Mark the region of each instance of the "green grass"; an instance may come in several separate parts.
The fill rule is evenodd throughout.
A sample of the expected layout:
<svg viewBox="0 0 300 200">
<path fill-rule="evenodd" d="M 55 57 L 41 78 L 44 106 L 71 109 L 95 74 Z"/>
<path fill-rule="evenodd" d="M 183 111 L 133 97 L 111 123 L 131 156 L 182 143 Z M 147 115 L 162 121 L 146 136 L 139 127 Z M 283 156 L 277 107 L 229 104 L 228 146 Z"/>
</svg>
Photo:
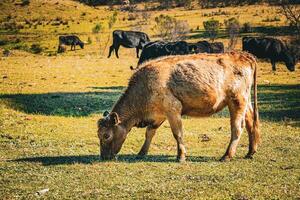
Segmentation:
<svg viewBox="0 0 300 200">
<path fill-rule="evenodd" d="M 56 56 L 36 55 L 17 50 L 12 51 L 12 55 L 0 58 L 0 199 L 34 199 L 38 191 L 49 187 L 49 191 L 41 199 L 258 199 L 300 199 L 299 183 L 300 179 L 300 78 L 299 67 L 293 72 L 288 72 L 285 66 L 279 63 L 277 73 L 272 72 L 270 63 L 260 61 L 258 73 L 258 92 L 261 123 L 262 142 L 253 160 L 242 159 L 247 152 L 248 145 L 247 132 L 243 133 L 236 157 L 231 162 L 223 163 L 218 161 L 225 151 L 230 139 L 230 128 L 227 110 L 210 118 L 197 118 L 184 117 L 184 139 L 188 154 L 187 163 L 181 164 L 176 162 L 176 144 L 167 121 L 159 129 L 150 147 L 149 155 L 143 159 L 136 159 L 136 155 L 143 143 L 145 130 L 133 128 L 124 144 L 117 161 L 103 162 L 99 160 L 99 144 L 96 123 L 105 110 L 109 110 L 124 90 L 132 73 L 128 66 L 136 66 L 135 50 L 120 48 L 120 60 L 114 57 L 107 59 L 107 50 L 102 51 L 107 35 L 100 38 L 100 43 L 96 42 L 96 36 L 90 33 L 95 23 L 88 22 L 97 16 L 101 19 L 99 8 L 95 9 L 70 1 L 64 1 L 65 6 L 79 6 L 80 12 L 59 11 L 55 15 L 56 1 L 49 1 L 51 5 L 47 7 L 49 14 L 43 9 L 36 13 L 32 13 L 32 17 L 43 16 L 47 19 L 61 15 L 64 19 L 72 16 L 76 22 L 66 31 L 80 33 L 84 39 L 91 36 L 93 42 L 83 50 L 71 51 Z M 29 47 L 31 43 L 38 42 L 50 52 L 55 52 L 58 32 L 53 32 L 54 27 L 42 26 L 36 30 L 29 29 L 14 35 L 2 33 L 0 38 L 21 37 Z M 201 25 L 202 15 L 198 10 L 186 11 L 177 9 L 163 12 L 181 18 L 187 18 L 192 26 Z M 249 19 L 256 11 L 254 6 L 248 7 L 224 8 L 233 15 L 237 12 L 243 14 L 243 20 Z M 266 16 L 252 19 L 258 26 L 274 8 L 261 7 Z M 129 23 L 119 20 L 115 27 L 130 29 Z M 16 10 L 21 16 L 28 17 L 27 10 Z M 80 24 L 75 23 L 80 19 L 81 11 L 87 14 Z M 283 26 L 283 19 L 279 22 L 271 22 L 278 27 Z M 203 135 L 207 135 L 211 140 L 206 142 L 202 142 Z M 33 1 L 32 7 L 38 7 L 40 1 Z M 5 14 L 11 7 L 6 3 Z M 45 37 L 38 37 L 40 29 Z M 201 10 L 208 13 L 217 9 Z M 152 17 L 161 13 L 155 11 Z M 262 22 L 261 26 L 268 25 Z M 222 41 L 227 42 L 226 37 Z"/>
</svg>

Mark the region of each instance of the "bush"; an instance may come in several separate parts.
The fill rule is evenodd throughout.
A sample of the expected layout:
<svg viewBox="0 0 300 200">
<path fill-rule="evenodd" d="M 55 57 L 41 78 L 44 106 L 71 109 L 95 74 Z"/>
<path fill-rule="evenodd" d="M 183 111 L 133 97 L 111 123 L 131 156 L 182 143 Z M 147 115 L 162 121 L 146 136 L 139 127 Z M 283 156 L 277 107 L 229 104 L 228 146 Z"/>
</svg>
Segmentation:
<svg viewBox="0 0 300 200">
<path fill-rule="evenodd" d="M 138 17 L 138 15 L 136 14 L 130 14 L 132 13 L 128 14 L 128 21 L 133 21 L 137 19 Z"/>
<path fill-rule="evenodd" d="M 156 16 L 155 21 L 156 25 L 153 28 L 157 33 L 163 40 L 172 41 L 177 40 L 184 39 L 186 35 L 189 31 L 190 30 L 189 26 L 187 22 L 182 20 L 177 20 L 173 17 L 166 15 L 161 15 L 157 17 Z"/>
<path fill-rule="evenodd" d="M 8 57 L 10 55 L 10 51 L 8 49 L 4 49 L 2 53 L 3 53 L 3 56 Z"/>
<path fill-rule="evenodd" d="M 103 27 L 101 23 L 99 23 L 95 25 L 92 29 L 92 33 L 98 33 L 103 30 Z"/>
<path fill-rule="evenodd" d="M 7 40 L 1 40 L 0 38 L 0 46 L 6 45 L 8 42 Z"/>
<path fill-rule="evenodd" d="M 250 23 L 248 22 L 247 22 L 243 24 L 242 32 L 247 33 L 253 32 L 252 31 L 252 27 Z"/>
<path fill-rule="evenodd" d="M 206 34 L 213 42 L 217 36 L 220 26 L 220 25 L 219 21 L 212 18 L 213 19 L 207 20 L 209 21 L 204 21 L 203 24 L 205 31 Z"/>
<path fill-rule="evenodd" d="M 32 44 L 29 50 L 31 50 L 29 51 L 35 54 L 38 54 L 42 52 L 43 49 L 42 48 L 39 44 Z"/>
<path fill-rule="evenodd" d="M 239 34 L 240 30 L 240 25 L 239 21 L 235 18 L 234 17 L 224 21 L 226 27 L 226 31 L 229 36 L 230 40 L 229 44 L 228 49 L 234 49 L 235 46 L 237 42 L 237 38 Z"/>
<path fill-rule="evenodd" d="M 184 7 L 184 8 L 189 10 L 192 9 L 192 2 L 194 1 L 190 0 L 175 0 L 177 8 L 178 7 Z"/>
<path fill-rule="evenodd" d="M 173 0 L 159 0 L 161 10 L 162 9 L 168 9 L 172 7 L 173 5 Z"/>
<path fill-rule="evenodd" d="M 22 0 L 22 4 L 20 5 L 25 6 L 26 6 L 30 4 L 30 0 Z"/>
<path fill-rule="evenodd" d="M 87 44 L 92 44 L 92 41 L 90 37 L 88 37 L 87 42 Z"/>
<path fill-rule="evenodd" d="M 18 32 L 21 27 L 14 21 L 8 21 L 10 22 L 6 22 L 2 23 L 2 24 L 1 28 L 5 30 Z"/>
</svg>

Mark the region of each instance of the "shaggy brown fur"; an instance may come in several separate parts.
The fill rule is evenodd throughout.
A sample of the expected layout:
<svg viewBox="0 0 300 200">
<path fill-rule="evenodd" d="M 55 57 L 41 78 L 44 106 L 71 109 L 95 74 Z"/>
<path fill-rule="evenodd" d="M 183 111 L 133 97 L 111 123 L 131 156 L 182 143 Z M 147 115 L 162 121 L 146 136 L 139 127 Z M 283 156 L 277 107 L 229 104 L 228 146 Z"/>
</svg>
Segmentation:
<svg viewBox="0 0 300 200">
<path fill-rule="evenodd" d="M 202 54 L 165 57 L 145 63 L 131 78 L 127 89 L 117 102 L 110 113 L 104 118 L 99 120 L 98 125 L 98 134 L 100 141 L 100 151 L 101 157 L 109 159 L 115 156 L 120 150 L 123 143 L 132 127 L 147 127 L 145 142 L 139 154 L 141 156 L 146 155 L 153 137 L 157 128 L 168 118 L 174 136 L 177 142 L 178 151 L 177 156 L 180 161 L 184 161 L 186 152 L 183 142 L 183 134 L 181 116 L 185 115 L 199 117 L 204 117 L 209 116 L 221 110 L 226 106 L 229 107 L 231 122 L 231 140 L 226 152 L 221 160 L 228 160 L 232 158 L 235 153 L 245 122 L 249 137 L 249 151 L 246 157 L 251 158 L 256 151 L 259 140 L 259 133 L 258 126 L 259 124 L 257 102 L 256 61 L 254 57 L 247 53 L 241 52 L 231 52 L 224 54 Z M 251 86 L 254 81 L 254 110 L 253 112 L 250 98 Z"/>
</svg>

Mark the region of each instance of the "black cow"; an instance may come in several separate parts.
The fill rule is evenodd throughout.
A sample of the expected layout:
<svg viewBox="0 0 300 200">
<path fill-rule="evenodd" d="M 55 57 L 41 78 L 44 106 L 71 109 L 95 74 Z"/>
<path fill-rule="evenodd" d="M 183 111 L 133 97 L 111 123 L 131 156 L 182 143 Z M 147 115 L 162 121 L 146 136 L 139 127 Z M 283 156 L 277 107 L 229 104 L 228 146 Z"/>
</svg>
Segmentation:
<svg viewBox="0 0 300 200">
<path fill-rule="evenodd" d="M 76 45 L 79 45 L 81 48 L 82 50 L 84 47 L 84 43 L 80 40 L 78 36 L 72 35 L 67 35 L 65 36 L 59 36 L 59 41 L 58 52 L 61 52 L 62 50 L 62 46 L 65 45 L 71 45 L 71 50 L 75 50 L 76 49 Z"/>
<path fill-rule="evenodd" d="M 189 43 L 190 53 L 220 53 L 224 53 L 224 47 L 223 43 L 220 42 L 210 43 L 206 41 L 200 41 L 196 43 Z"/>
<path fill-rule="evenodd" d="M 120 46 L 122 46 L 126 48 L 136 48 L 137 58 L 139 58 L 139 50 L 143 48 L 150 40 L 147 34 L 142 32 L 130 31 L 115 30 L 114 32 L 113 30 L 113 43 L 110 47 L 108 58 L 110 58 L 112 52 L 115 50 L 116 56 L 118 58 L 119 58 L 118 51 Z"/>
<path fill-rule="evenodd" d="M 221 42 L 213 42 L 215 43 L 210 43 L 211 51 L 210 53 L 224 53 L 224 44 Z"/>
<path fill-rule="evenodd" d="M 272 38 L 265 38 L 249 37 L 245 37 L 242 39 L 243 51 L 247 51 L 252 54 L 259 58 L 266 58 L 271 60 L 272 68 L 273 71 L 276 71 L 276 62 L 280 61 L 284 62 L 289 71 L 294 71 L 295 69 L 296 61 L 296 57 L 292 55 L 292 54 L 284 44 L 280 40 Z"/>
<path fill-rule="evenodd" d="M 196 43 L 188 43 L 189 47 L 190 53 L 210 53 L 211 48 L 210 47 L 210 43 L 206 41 L 200 41 Z"/>
<path fill-rule="evenodd" d="M 171 55 L 182 55 L 189 54 L 189 52 L 190 52 L 188 43 L 184 41 L 173 42 L 155 41 L 156 42 L 151 42 L 146 45 L 145 46 L 141 54 L 141 56 L 138 62 L 138 65 L 148 60 L 164 56 Z"/>
</svg>

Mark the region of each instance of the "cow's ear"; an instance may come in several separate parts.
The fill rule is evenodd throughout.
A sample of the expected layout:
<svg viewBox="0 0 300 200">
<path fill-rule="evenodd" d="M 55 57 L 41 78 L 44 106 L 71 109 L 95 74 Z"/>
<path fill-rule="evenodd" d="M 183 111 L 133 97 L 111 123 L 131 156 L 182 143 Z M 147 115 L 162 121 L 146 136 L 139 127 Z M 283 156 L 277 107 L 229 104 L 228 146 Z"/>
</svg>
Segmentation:
<svg viewBox="0 0 300 200">
<path fill-rule="evenodd" d="M 109 115 L 109 113 L 110 112 L 106 111 L 103 113 L 103 117 L 107 117 L 105 116 Z"/>
<path fill-rule="evenodd" d="M 120 123 L 119 117 L 117 113 L 115 112 L 113 112 L 109 114 L 109 121 L 111 125 L 116 125 Z"/>
</svg>

